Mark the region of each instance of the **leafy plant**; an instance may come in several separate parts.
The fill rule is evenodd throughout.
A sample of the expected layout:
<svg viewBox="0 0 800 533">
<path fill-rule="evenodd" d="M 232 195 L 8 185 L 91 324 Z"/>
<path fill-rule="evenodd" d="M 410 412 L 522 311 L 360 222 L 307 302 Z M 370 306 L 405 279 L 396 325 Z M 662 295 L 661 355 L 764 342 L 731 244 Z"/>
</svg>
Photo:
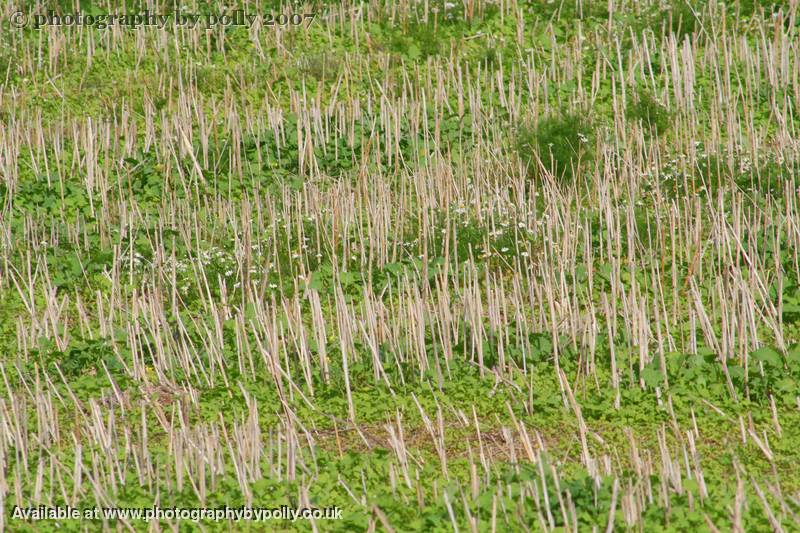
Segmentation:
<svg viewBox="0 0 800 533">
<path fill-rule="evenodd" d="M 536 167 L 539 161 L 548 172 L 561 181 L 573 181 L 579 177 L 581 168 L 593 159 L 595 137 L 592 123 L 585 117 L 576 113 L 565 113 L 557 116 L 545 118 L 532 128 L 525 126 L 518 129 L 516 139 L 517 152 L 528 167 L 530 173 L 536 174 Z"/>
<path fill-rule="evenodd" d="M 641 124 L 647 133 L 658 136 L 665 132 L 669 127 L 670 119 L 670 114 L 666 107 L 659 103 L 647 89 L 639 88 L 632 102 L 625 109 L 626 120 Z"/>
</svg>

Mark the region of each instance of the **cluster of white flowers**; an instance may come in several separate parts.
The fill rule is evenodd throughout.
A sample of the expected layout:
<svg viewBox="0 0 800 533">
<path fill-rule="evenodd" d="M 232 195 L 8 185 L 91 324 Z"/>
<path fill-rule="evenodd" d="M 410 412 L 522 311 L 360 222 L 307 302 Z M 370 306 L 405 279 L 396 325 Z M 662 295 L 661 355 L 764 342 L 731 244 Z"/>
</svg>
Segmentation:
<svg viewBox="0 0 800 533">
<path fill-rule="evenodd" d="M 748 172 L 752 169 L 752 161 L 747 157 L 742 156 L 739 160 L 739 171 L 743 173 Z"/>
<path fill-rule="evenodd" d="M 243 261 L 238 261 L 234 253 L 219 247 L 212 247 L 200 251 L 195 258 L 189 256 L 177 257 L 166 257 L 163 267 L 168 271 L 174 269 L 178 278 L 178 290 L 184 294 L 188 293 L 194 277 L 193 270 L 193 263 L 204 269 L 212 268 L 227 282 L 234 281 L 232 288 L 239 288 L 242 282 L 241 278 Z M 149 261 L 138 252 L 124 251 L 120 257 L 121 264 L 125 267 L 132 263 L 135 270 L 142 272 Z M 275 268 L 274 261 L 259 267 L 251 266 L 247 271 L 252 281 L 259 282 Z M 258 241 L 249 246 L 255 257 L 259 257 L 266 246 Z M 301 256 L 297 252 L 291 256 L 296 259 Z M 270 284 L 270 288 L 277 288 L 276 284 Z M 317 254 L 317 258 L 321 258 L 322 254 Z"/>
<path fill-rule="evenodd" d="M 141 254 L 135 251 L 129 249 L 120 255 L 120 260 L 123 266 L 133 265 L 133 268 L 137 270 L 144 266 L 147 261 L 145 257 Z"/>
</svg>

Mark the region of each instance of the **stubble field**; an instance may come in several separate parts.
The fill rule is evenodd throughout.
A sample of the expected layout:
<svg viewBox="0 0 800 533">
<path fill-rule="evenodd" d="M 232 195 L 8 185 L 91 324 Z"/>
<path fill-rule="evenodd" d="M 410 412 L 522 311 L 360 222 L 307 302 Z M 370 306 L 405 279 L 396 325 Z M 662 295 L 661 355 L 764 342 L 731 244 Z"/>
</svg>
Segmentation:
<svg viewBox="0 0 800 533">
<path fill-rule="evenodd" d="M 797 177 L 800 130 L 800 15 L 797 1 L 667 1 L 376 0 L 364 2 L 143 5 L 6 3 L 0 27 L 0 531 L 797 531 L 800 526 L 800 182 Z M 342 520 L 141 520 L 129 517 L 37 521 L 18 513 L 37 508 L 340 508 Z M 33 14 L 46 10 L 93 15 L 134 12 L 201 14 L 197 26 L 33 25 Z M 242 27 L 207 21 L 235 8 L 260 17 Z M 22 30 L 11 25 L 18 10 L 31 15 Z"/>
</svg>

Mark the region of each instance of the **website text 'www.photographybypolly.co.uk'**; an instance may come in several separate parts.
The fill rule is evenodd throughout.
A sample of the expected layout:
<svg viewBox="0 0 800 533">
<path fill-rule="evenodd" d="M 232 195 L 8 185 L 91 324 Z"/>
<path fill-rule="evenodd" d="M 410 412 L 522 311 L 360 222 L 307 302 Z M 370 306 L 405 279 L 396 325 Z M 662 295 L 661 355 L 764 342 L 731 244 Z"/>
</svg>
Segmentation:
<svg viewBox="0 0 800 533">
<path fill-rule="evenodd" d="M 82 12 L 68 13 L 61 13 L 51 10 L 34 13 L 18 11 L 11 15 L 10 20 L 13 27 L 39 29 L 50 27 L 88 27 L 102 30 L 111 27 L 119 27 L 131 29 L 142 28 L 163 28 L 171 27 L 192 29 L 197 28 L 210 29 L 216 27 L 251 27 L 257 24 L 267 27 L 294 26 L 309 26 L 316 19 L 316 13 L 281 13 L 255 14 L 239 9 L 215 14 L 204 14 L 177 12 L 162 14 L 152 12 L 91 14 Z"/>
<path fill-rule="evenodd" d="M 269 508 L 233 507 L 227 506 L 215 508 L 148 507 L 144 508 L 108 507 L 101 508 L 95 507 L 82 509 L 66 506 L 51 507 L 47 506 L 29 507 L 15 506 L 10 516 L 14 519 L 31 521 L 50 520 L 116 520 L 142 521 L 179 520 L 198 522 L 203 521 L 260 521 L 283 520 L 287 521 L 308 520 L 337 520 L 342 518 L 342 509 L 337 507 L 319 508 L 297 508 L 283 505 L 279 507 Z"/>
</svg>

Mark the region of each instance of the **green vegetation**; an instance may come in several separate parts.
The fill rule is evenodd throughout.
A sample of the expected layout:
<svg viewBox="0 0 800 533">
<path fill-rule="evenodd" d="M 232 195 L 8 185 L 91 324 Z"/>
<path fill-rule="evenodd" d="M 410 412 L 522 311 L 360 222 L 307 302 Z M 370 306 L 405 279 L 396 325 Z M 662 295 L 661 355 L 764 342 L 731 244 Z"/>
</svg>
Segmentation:
<svg viewBox="0 0 800 533">
<path fill-rule="evenodd" d="M 626 121 L 633 123 L 637 123 L 645 127 L 648 133 L 657 135 L 662 134 L 669 128 L 670 122 L 670 115 L 667 109 L 662 104 L 658 103 L 649 91 L 645 89 L 640 89 L 634 100 L 629 105 L 626 110 Z"/>
<path fill-rule="evenodd" d="M 639 1 L 379 1 L 241 4 L 248 15 L 317 14 L 300 25 L 16 28 L 7 17 L 0 24 L 0 531 L 736 531 L 795 531 L 800 523 L 800 237 L 798 20 L 796 2 Z M 18 513 L 37 508 L 339 508 L 342 519 L 255 520 L 110 517 L 36 520 Z M 158 12 L 219 16 L 226 6 L 202 0 Z M 79 4 L 85 14 L 121 13 L 103 1 Z M 69 1 L 45 5 L 31 0 L 21 9 L 73 11 Z"/>
<path fill-rule="evenodd" d="M 559 180 L 567 178 L 573 179 L 582 175 L 582 167 L 593 158 L 594 133 L 592 124 L 582 116 L 577 114 L 565 114 L 562 116 L 547 118 L 540 122 L 535 129 L 522 128 L 517 135 L 518 151 L 529 168 L 537 166 L 539 162 L 548 172 Z"/>
</svg>

